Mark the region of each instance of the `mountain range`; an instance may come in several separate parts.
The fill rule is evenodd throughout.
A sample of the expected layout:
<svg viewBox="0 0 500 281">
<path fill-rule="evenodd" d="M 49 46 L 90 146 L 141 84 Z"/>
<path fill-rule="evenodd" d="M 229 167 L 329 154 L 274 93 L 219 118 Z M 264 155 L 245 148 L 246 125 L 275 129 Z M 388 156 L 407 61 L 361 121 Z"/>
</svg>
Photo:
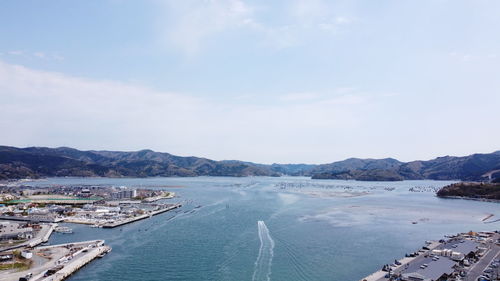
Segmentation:
<svg viewBox="0 0 500 281">
<path fill-rule="evenodd" d="M 500 178 L 500 151 L 487 154 L 477 154 L 461 157 L 446 156 L 426 161 L 402 162 L 392 158 L 378 159 L 367 159 L 351 158 L 333 163 L 316 165 L 304 164 L 275 164 L 269 165 L 233 160 L 218 161 L 197 157 L 184 157 L 148 150 L 143 150 L 131 152 L 111 151 L 83 151 L 66 147 L 53 148 L 41 147 L 18 148 L 9 146 L 0 146 L 0 179 L 12 179 L 69 176 L 90 177 L 134 177 L 177 176 L 181 177 L 194 176 L 279 176 L 283 175 L 302 176 L 309 176 L 316 179 L 346 179 L 372 181 L 393 181 L 409 179 L 461 180 L 470 181 L 476 181 L 480 180 L 491 181 Z"/>
</svg>

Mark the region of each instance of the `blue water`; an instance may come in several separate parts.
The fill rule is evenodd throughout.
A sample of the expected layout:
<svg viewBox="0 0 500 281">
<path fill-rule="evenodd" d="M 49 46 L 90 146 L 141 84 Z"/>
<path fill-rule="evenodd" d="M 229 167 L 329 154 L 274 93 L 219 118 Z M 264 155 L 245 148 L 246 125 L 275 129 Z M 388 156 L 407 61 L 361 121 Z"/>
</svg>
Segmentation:
<svg viewBox="0 0 500 281">
<path fill-rule="evenodd" d="M 441 181 L 365 182 L 322 180 L 293 177 L 272 178 L 262 177 L 237 178 L 200 177 L 188 178 L 113 179 L 109 178 L 54 178 L 32 183 L 39 185 L 64 184 L 108 184 L 120 186 L 163 188 L 175 192 L 179 196 L 169 202 L 189 202 L 176 212 L 169 212 L 114 229 L 98 229 L 72 223 L 74 234 L 54 234 L 49 241 L 53 244 L 103 238 L 114 250 L 102 259 L 93 262 L 74 274 L 69 280 L 287 280 L 358 280 L 397 258 L 422 246 L 425 240 L 438 239 L 444 235 L 472 230 L 499 230 L 500 223 L 484 224 L 482 219 L 491 213 L 500 218 L 500 204 L 465 200 L 439 199 L 431 192 L 408 192 L 411 187 L 427 189 L 443 186 L 450 183 Z M 391 192 L 385 188 L 395 188 Z"/>
</svg>

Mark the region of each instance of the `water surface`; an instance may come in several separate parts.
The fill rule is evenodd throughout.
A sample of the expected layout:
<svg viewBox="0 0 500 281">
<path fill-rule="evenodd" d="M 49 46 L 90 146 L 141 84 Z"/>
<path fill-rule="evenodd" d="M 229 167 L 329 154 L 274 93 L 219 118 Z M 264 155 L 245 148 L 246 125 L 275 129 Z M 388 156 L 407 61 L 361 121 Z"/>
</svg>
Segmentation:
<svg viewBox="0 0 500 281">
<path fill-rule="evenodd" d="M 114 248 L 109 255 L 88 265 L 72 276 L 69 280 L 287 280 L 358 280 L 397 258 L 422 246 L 424 240 L 439 239 L 444 235 L 472 230 L 498 230 L 499 223 L 485 224 L 481 220 L 489 214 L 496 215 L 491 219 L 500 218 L 500 204 L 465 200 L 439 199 L 432 191 L 451 182 L 437 181 L 367 182 L 323 180 L 295 177 L 270 178 L 264 177 L 233 178 L 211 177 L 192 178 L 149 178 L 145 179 L 85 178 L 53 178 L 32 183 L 39 185 L 64 184 L 100 184 L 149 188 L 164 188 L 175 192 L 179 197 L 170 201 L 187 203 L 180 209 L 114 229 L 97 229 L 82 225 L 71 225 L 75 233 L 68 235 L 56 233 L 50 239 L 51 244 L 92 239 L 103 239 Z"/>
</svg>

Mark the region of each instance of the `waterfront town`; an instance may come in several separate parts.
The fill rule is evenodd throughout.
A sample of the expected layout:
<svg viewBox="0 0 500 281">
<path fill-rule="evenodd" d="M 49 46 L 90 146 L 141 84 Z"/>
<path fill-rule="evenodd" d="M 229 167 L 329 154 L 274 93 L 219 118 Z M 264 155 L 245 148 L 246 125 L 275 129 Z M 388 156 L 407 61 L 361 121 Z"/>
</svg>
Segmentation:
<svg viewBox="0 0 500 281">
<path fill-rule="evenodd" d="M 107 228 L 113 228 L 147 218 L 180 207 L 181 203 L 168 203 L 168 199 L 175 198 L 175 193 L 157 189 L 144 189 L 131 187 L 97 186 L 54 186 L 42 188 L 15 183 L 0 184 L 0 281 L 15 280 L 41 280 L 48 281 L 63 280 L 94 259 L 102 257 L 111 251 L 111 247 L 105 244 L 104 240 L 83 241 L 56 245 L 45 245 L 53 232 L 72 233 L 73 230 L 62 223 L 86 224 L 90 227 Z"/>
<path fill-rule="evenodd" d="M 407 253 L 405 257 L 390 264 L 383 265 L 380 270 L 361 280 L 364 281 L 393 281 L 398 280 L 409 281 L 481 281 L 500 280 L 500 234 L 498 231 L 494 232 L 471 232 L 448 236 L 444 239 L 437 241 L 426 241 L 424 246 L 415 252 L 411 253 Z"/>
</svg>

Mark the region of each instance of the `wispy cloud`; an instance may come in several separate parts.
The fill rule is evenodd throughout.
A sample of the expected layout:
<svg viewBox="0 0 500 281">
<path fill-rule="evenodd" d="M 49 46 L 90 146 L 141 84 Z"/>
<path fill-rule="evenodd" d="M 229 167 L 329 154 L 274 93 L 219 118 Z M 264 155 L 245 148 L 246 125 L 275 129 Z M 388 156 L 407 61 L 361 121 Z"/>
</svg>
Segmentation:
<svg viewBox="0 0 500 281">
<path fill-rule="evenodd" d="M 45 53 L 41 52 L 34 52 L 33 54 L 34 56 L 39 58 L 42 59 L 46 59 L 47 57 Z"/>
<path fill-rule="evenodd" d="M 226 32 L 245 30 L 251 34 L 257 35 L 262 41 L 257 44 L 279 48 L 285 48 L 299 44 L 306 40 L 306 34 L 312 31 L 337 32 L 340 27 L 353 23 L 354 19 L 348 16 L 336 15 L 327 2 L 319 0 L 308 1 L 302 0 L 297 0 L 284 7 L 274 7 L 274 12 L 284 19 L 281 23 L 262 19 L 261 14 L 273 8 L 258 6 L 254 7 L 242 0 L 219 0 L 203 1 L 189 0 L 187 1 L 169 1 L 163 6 L 169 22 L 159 21 L 164 26 L 162 35 L 167 39 L 167 44 L 172 44 L 188 55 L 196 55 L 206 45 L 214 42 L 213 38 Z"/>
<path fill-rule="evenodd" d="M 0 131 L 17 133 L 4 135 L 3 142 L 7 144 L 26 145 L 66 145 L 88 148 L 138 149 L 145 147 L 187 155 L 192 154 L 210 157 L 236 158 L 252 160 L 288 157 L 291 147 L 309 147 L 316 142 L 312 136 L 322 132 L 338 130 L 350 130 L 358 128 L 368 113 L 369 100 L 364 97 L 348 94 L 332 97 L 309 94 L 289 94 L 288 100 L 303 99 L 301 103 L 245 104 L 222 103 L 183 94 L 158 91 L 146 87 L 113 81 L 85 79 L 58 73 L 36 70 L 0 61 Z M 302 132 L 303 137 L 297 137 L 297 132 Z M 284 149 L 272 149 L 272 147 L 281 147 Z M 221 148 L 221 139 L 225 143 Z M 317 145 L 313 149 L 322 149 Z M 266 157 L 262 157 L 261 153 L 266 153 Z"/>
<path fill-rule="evenodd" d="M 12 55 L 18 56 L 19 55 L 23 55 L 24 53 L 23 51 L 19 50 L 11 50 L 13 51 L 8 51 L 7 54 Z"/>
<path fill-rule="evenodd" d="M 64 57 L 54 53 L 48 53 L 40 51 L 30 52 L 29 52 L 22 50 L 12 50 L 6 52 L 7 55 L 15 57 L 34 58 L 44 60 L 53 60 L 60 61 L 64 60 Z"/>
<path fill-rule="evenodd" d="M 314 100 L 322 96 L 317 93 L 307 92 L 303 92 L 301 93 L 292 93 L 284 95 L 282 95 L 278 98 L 282 101 L 293 101 L 291 102 L 300 101 L 305 101 Z"/>
<path fill-rule="evenodd" d="M 168 40 L 190 55 L 197 53 L 210 37 L 226 30 L 244 27 L 253 25 L 252 8 L 240 0 L 217 0 L 205 1 L 187 0 L 185 1 L 168 1 L 165 8 L 170 18 L 171 27 L 167 28 L 166 33 Z"/>
<path fill-rule="evenodd" d="M 468 53 L 456 51 L 453 51 L 448 54 L 451 58 L 458 60 L 462 62 L 471 62 L 483 60 L 493 60 L 498 58 L 499 57 L 496 53 L 484 54 L 480 54 Z"/>
</svg>

